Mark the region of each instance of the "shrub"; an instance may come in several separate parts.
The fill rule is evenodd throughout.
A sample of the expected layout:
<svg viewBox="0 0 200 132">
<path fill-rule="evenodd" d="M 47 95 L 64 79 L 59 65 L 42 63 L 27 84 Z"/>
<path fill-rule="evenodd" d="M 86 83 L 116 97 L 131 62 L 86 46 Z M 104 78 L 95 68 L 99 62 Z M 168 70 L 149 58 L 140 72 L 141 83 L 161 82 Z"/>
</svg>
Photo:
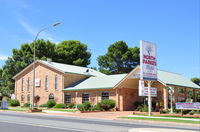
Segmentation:
<svg viewBox="0 0 200 132">
<path fill-rule="evenodd" d="M 61 104 L 57 104 L 53 107 L 56 108 L 65 108 L 67 106 L 65 104 L 59 103 Z"/>
<path fill-rule="evenodd" d="M 10 101 L 10 106 L 20 106 L 20 104 L 19 100 L 15 99 Z"/>
<path fill-rule="evenodd" d="M 100 103 L 98 103 L 98 104 L 93 106 L 91 110 L 93 111 L 98 110 L 102 111 L 103 110 Z"/>
<path fill-rule="evenodd" d="M 136 110 L 142 112 L 148 112 L 148 106 L 146 105 L 141 105 L 139 106 L 138 106 Z"/>
<path fill-rule="evenodd" d="M 78 104 L 77 107 L 79 111 L 85 111 L 83 104 Z"/>
<path fill-rule="evenodd" d="M 194 115 L 195 113 L 195 111 L 193 110 L 189 112 L 189 115 Z"/>
<path fill-rule="evenodd" d="M 104 100 L 102 100 L 100 104 L 101 104 L 101 107 L 105 110 L 109 110 L 115 107 L 115 101 L 114 100 L 106 99 Z"/>
<path fill-rule="evenodd" d="M 75 104 L 73 103 L 71 103 L 68 105 L 70 109 L 74 108 Z"/>
<path fill-rule="evenodd" d="M 30 107 L 31 104 L 30 103 L 26 103 L 22 106 L 25 107 Z"/>
<path fill-rule="evenodd" d="M 83 103 L 84 110 L 90 110 L 91 106 L 91 103 L 87 101 Z"/>
<path fill-rule="evenodd" d="M 47 107 L 47 104 L 42 104 L 38 107 Z"/>
<path fill-rule="evenodd" d="M 53 100 L 49 100 L 47 103 L 47 107 L 50 108 L 54 107 L 56 104 L 57 103 Z"/>
<path fill-rule="evenodd" d="M 142 102 L 137 101 L 135 102 L 134 103 L 135 108 L 139 108 L 137 107 L 142 105 Z"/>
</svg>

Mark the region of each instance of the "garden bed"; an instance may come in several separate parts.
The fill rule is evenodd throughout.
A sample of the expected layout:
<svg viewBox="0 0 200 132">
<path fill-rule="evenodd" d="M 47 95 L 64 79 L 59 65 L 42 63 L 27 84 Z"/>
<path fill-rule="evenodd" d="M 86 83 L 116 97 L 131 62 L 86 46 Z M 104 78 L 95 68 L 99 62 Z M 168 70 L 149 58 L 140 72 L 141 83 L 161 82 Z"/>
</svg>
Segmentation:
<svg viewBox="0 0 200 132">
<path fill-rule="evenodd" d="M 28 110 L 25 111 L 30 113 L 33 112 L 42 112 L 42 109 L 30 109 Z"/>
<path fill-rule="evenodd" d="M 160 114 L 160 112 L 152 112 L 152 115 L 159 116 L 169 116 L 178 117 L 182 117 L 182 114 L 180 113 L 172 113 L 174 114 L 168 113 L 164 114 Z M 148 115 L 148 112 L 145 112 L 133 111 L 133 115 Z M 183 117 L 187 117 L 196 118 L 200 118 L 200 115 L 198 114 L 196 115 L 183 115 Z"/>
</svg>

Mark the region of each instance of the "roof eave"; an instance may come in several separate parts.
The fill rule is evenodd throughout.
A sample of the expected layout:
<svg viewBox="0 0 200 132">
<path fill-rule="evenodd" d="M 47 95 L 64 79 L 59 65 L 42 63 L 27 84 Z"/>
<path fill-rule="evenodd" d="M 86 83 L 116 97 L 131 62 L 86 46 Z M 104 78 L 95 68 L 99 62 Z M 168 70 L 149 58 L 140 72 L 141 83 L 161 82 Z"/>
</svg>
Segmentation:
<svg viewBox="0 0 200 132">
<path fill-rule="evenodd" d="M 63 89 L 63 91 L 75 91 L 88 90 L 93 90 L 106 89 L 113 89 L 115 87 L 104 87 L 102 88 L 87 88 L 75 89 L 76 88 L 72 89 Z"/>
<path fill-rule="evenodd" d="M 196 89 L 200 89 L 200 87 L 198 88 L 196 87 L 186 86 L 174 84 L 166 83 L 166 85 L 176 86 L 180 87 L 191 88 Z"/>
<path fill-rule="evenodd" d="M 36 60 L 35 63 L 39 62 L 40 63 L 44 65 L 54 69 L 62 73 L 66 73 L 65 72 L 52 66 L 46 64 L 39 60 Z M 12 79 L 14 79 L 26 70 L 31 67 L 34 63 L 35 62 L 32 63 L 21 71 L 15 75 Z"/>
</svg>

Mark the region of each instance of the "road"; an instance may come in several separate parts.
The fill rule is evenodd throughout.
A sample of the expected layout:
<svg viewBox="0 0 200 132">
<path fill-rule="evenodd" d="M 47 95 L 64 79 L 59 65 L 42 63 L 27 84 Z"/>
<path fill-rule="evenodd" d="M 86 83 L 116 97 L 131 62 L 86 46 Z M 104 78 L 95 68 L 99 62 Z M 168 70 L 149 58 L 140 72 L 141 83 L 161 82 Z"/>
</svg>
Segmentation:
<svg viewBox="0 0 200 132">
<path fill-rule="evenodd" d="M 145 123 L 134 121 L 124 121 L 114 120 L 92 119 L 86 119 L 75 117 L 57 116 L 53 115 L 37 114 L 22 113 L 8 112 L 0 111 L 0 132 L 126 132 L 131 129 L 138 128 L 166 128 L 184 130 L 190 131 L 191 130 L 195 131 L 199 131 L 199 127 L 183 126 L 177 125 L 175 124 L 173 125 L 157 123 Z"/>
</svg>

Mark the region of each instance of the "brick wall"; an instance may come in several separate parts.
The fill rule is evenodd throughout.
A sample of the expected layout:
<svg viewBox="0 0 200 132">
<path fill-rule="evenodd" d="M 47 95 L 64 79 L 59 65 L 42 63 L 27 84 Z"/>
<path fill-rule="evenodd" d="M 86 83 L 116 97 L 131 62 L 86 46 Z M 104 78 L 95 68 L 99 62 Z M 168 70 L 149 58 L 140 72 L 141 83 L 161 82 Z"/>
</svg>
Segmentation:
<svg viewBox="0 0 200 132">
<path fill-rule="evenodd" d="M 62 91 L 64 87 L 82 79 L 86 77 L 85 76 L 76 74 L 64 74 L 56 70 L 49 67 L 38 62 L 36 65 L 35 72 L 35 78 L 41 79 L 40 80 L 40 86 L 35 88 L 35 96 L 39 95 L 40 99 L 37 105 L 45 104 L 49 99 L 49 95 L 52 93 L 54 94 L 54 98 L 57 103 L 64 103 L 64 95 L 63 91 Z M 29 102 L 32 103 L 33 95 L 33 72 L 32 67 L 31 67 L 27 69 L 15 79 L 15 91 L 16 99 L 18 99 L 19 100 L 21 105 L 28 102 L 28 96 L 29 94 L 30 96 L 30 100 Z M 45 90 L 45 76 L 48 75 L 48 90 Z M 55 77 L 57 74 L 58 82 L 58 88 L 56 91 L 55 86 Z M 27 90 L 28 86 L 28 78 L 30 78 L 30 91 Z M 23 85 L 24 89 L 23 91 L 21 90 L 22 84 L 22 77 L 24 81 Z M 24 101 L 21 101 L 21 96 L 23 95 L 24 97 Z"/>
</svg>

